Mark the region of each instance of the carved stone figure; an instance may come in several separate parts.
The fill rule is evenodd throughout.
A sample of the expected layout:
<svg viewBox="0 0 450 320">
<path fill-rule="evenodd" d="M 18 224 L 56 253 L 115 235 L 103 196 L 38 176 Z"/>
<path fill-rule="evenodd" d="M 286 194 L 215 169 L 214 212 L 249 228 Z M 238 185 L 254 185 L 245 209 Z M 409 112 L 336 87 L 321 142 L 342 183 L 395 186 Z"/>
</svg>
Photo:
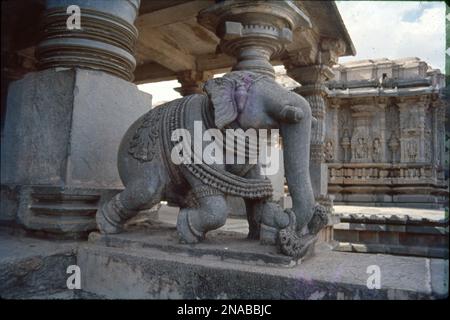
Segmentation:
<svg viewBox="0 0 450 320">
<path fill-rule="evenodd" d="M 415 162 L 418 154 L 418 149 L 417 142 L 412 140 L 411 140 L 409 141 L 408 141 L 406 146 L 407 154 L 408 158 L 410 162 Z"/>
<path fill-rule="evenodd" d="M 177 221 L 177 229 L 181 242 L 194 243 L 202 240 L 207 232 L 223 226 L 230 211 L 225 198 L 226 194 L 245 198 L 249 228 L 248 238 L 257 239 L 266 244 L 280 244 L 282 252 L 294 256 L 302 256 L 314 240 L 315 235 L 326 223 L 326 214 L 322 207 L 315 203 L 308 168 L 309 164 L 310 136 L 312 116 L 308 102 L 298 94 L 288 91 L 268 76 L 245 71 L 233 71 L 220 78 L 208 80 L 204 87 L 205 94 L 196 94 L 172 101 L 153 109 L 136 121 L 125 134 L 119 149 L 118 167 L 125 189 L 102 207 L 95 216 L 101 233 L 117 233 L 123 231 L 124 222 L 142 210 L 148 209 L 163 200 L 176 204 L 181 208 Z M 202 130 L 217 129 L 223 132 L 227 129 L 280 129 L 284 148 L 284 166 L 288 185 L 293 201 L 293 209 L 284 211 L 276 204 L 271 202 L 272 188 L 270 181 L 259 172 L 260 164 L 222 164 L 190 163 L 174 164 L 170 157 L 175 144 L 171 137 L 175 129 L 185 128 L 194 136 L 194 121 L 202 121 Z M 194 149 L 191 156 L 199 156 Z"/>
<path fill-rule="evenodd" d="M 382 152 L 381 147 L 381 143 L 379 138 L 375 138 L 373 141 L 372 154 L 372 158 L 374 162 L 381 162 L 382 155 L 381 152 Z"/>
<path fill-rule="evenodd" d="M 324 152 L 324 156 L 326 161 L 329 162 L 333 161 L 334 157 L 334 149 L 333 142 L 330 140 L 329 140 L 325 143 Z"/>
<path fill-rule="evenodd" d="M 342 137 L 341 141 L 341 145 L 343 149 L 344 153 L 343 158 L 343 162 L 345 162 L 349 161 L 350 157 L 349 152 L 350 150 L 351 140 L 348 129 L 346 128 L 344 128 Z"/>
<path fill-rule="evenodd" d="M 353 154 L 354 154 L 353 158 L 356 159 L 366 159 L 368 156 L 368 148 L 367 143 L 364 138 L 361 137 L 357 139 L 357 143 L 355 147 L 354 145 L 354 149 Z"/>
<path fill-rule="evenodd" d="M 393 131 L 389 140 L 388 145 L 391 151 L 391 159 L 392 163 L 394 163 L 398 161 L 397 150 L 398 150 L 400 146 L 400 142 L 397 136 L 396 131 Z"/>
</svg>

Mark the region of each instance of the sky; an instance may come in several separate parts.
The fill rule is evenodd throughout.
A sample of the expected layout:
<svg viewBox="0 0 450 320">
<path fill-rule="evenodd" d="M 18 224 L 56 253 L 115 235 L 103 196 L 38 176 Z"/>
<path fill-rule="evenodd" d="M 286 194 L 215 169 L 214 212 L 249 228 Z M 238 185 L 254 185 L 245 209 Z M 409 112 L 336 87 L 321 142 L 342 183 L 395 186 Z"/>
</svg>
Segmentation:
<svg viewBox="0 0 450 320">
<path fill-rule="evenodd" d="M 444 72 L 445 60 L 445 1 L 438 2 L 416 1 L 336 1 L 337 6 L 356 49 L 357 53 L 355 57 L 342 57 L 339 62 L 373 58 L 385 58 L 394 59 L 408 57 L 417 57 L 430 64 L 433 68 L 437 68 Z"/>
<path fill-rule="evenodd" d="M 394 59 L 408 57 L 417 57 L 423 60 L 433 67 L 439 69 L 444 73 L 445 59 L 445 1 L 436 2 L 420 1 L 336 1 L 337 6 L 352 40 L 357 52 L 356 56 L 340 58 L 339 62 L 344 62 L 363 59 L 372 59 L 383 58 Z M 153 105 L 181 97 L 173 88 L 181 86 L 176 80 L 140 85 L 140 89 L 153 95 Z"/>
</svg>

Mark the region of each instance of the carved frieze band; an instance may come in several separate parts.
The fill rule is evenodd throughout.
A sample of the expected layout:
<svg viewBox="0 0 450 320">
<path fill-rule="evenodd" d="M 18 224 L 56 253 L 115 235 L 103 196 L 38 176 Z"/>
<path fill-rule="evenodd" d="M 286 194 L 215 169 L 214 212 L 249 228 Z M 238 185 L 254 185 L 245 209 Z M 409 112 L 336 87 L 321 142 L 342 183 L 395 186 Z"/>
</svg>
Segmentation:
<svg viewBox="0 0 450 320">
<path fill-rule="evenodd" d="M 340 105 L 329 112 L 338 112 L 337 116 L 332 119 L 336 122 L 337 129 L 326 131 L 324 147 L 325 162 L 346 164 L 356 166 L 362 165 L 379 165 L 402 164 L 409 166 L 418 164 L 425 165 L 438 165 L 435 170 L 430 171 L 432 177 L 437 178 L 441 173 L 439 167 L 441 151 L 443 144 L 442 126 L 439 121 L 439 104 L 433 104 L 427 95 L 419 95 L 408 97 L 396 97 L 380 99 L 376 97 L 337 99 L 333 98 L 333 105 Z M 423 175 L 409 169 L 399 172 L 399 176 L 415 178 Z M 393 175 L 387 171 L 380 171 L 380 175 L 377 179 L 383 178 L 383 173 Z M 370 171 L 366 171 L 360 173 L 364 175 Z M 338 138 L 332 135 L 337 132 Z M 330 171 L 331 176 L 336 175 Z"/>
</svg>

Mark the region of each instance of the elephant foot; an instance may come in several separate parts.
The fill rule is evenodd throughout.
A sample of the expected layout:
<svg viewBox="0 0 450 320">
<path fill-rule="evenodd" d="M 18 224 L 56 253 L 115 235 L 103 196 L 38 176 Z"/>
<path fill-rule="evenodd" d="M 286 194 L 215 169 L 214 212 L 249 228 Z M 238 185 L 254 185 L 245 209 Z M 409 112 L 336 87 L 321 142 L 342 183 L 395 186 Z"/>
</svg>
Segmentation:
<svg viewBox="0 0 450 320">
<path fill-rule="evenodd" d="M 279 230 L 287 227 L 290 223 L 290 218 L 288 213 L 282 209 L 278 204 L 271 202 L 266 202 L 261 207 L 257 208 L 262 211 L 262 217 L 260 227 L 260 240 L 261 244 L 271 244 L 273 245 L 277 243 L 278 233 Z"/>
<path fill-rule="evenodd" d="M 296 232 L 296 218 L 295 214 L 290 208 L 284 211 L 289 217 L 289 224 L 284 228 L 280 230 L 277 235 L 277 240 L 281 253 L 298 259 L 303 257 L 308 254 L 312 254 L 316 240 L 317 240 L 317 236 L 306 231 L 302 232 Z"/>
<path fill-rule="evenodd" d="M 316 234 L 323 228 L 328 224 L 328 217 L 326 208 L 322 205 L 318 204 L 316 204 L 313 210 L 313 215 L 311 219 L 308 224 L 308 229 L 310 234 Z"/>
<path fill-rule="evenodd" d="M 118 216 L 113 212 L 115 211 L 113 203 L 115 201 L 115 197 L 112 200 L 106 203 L 99 208 L 96 214 L 96 220 L 97 226 L 99 230 L 102 234 L 115 234 L 123 232 L 123 226 L 120 221 L 120 219 L 114 219 L 114 216 Z"/>
<path fill-rule="evenodd" d="M 286 210 L 290 218 L 290 224 L 285 228 L 280 230 L 278 234 L 278 239 L 280 250 L 283 254 L 297 258 L 301 258 L 308 254 L 312 254 L 317 238 L 317 234 L 321 229 L 327 225 L 328 221 L 327 211 L 325 207 L 319 204 L 316 204 L 313 209 L 313 215 L 307 225 L 299 231 L 296 231 L 296 218 L 295 213 L 291 210 Z"/>
<path fill-rule="evenodd" d="M 204 239 L 204 234 L 200 232 L 193 227 L 191 222 L 189 218 L 189 214 L 193 209 L 182 208 L 178 216 L 177 221 L 177 230 L 181 243 L 190 244 L 194 244 L 199 242 Z"/>
<path fill-rule="evenodd" d="M 260 243 L 263 245 L 276 245 L 277 242 L 278 234 L 279 229 L 263 224 L 261 224 L 260 233 Z"/>
</svg>

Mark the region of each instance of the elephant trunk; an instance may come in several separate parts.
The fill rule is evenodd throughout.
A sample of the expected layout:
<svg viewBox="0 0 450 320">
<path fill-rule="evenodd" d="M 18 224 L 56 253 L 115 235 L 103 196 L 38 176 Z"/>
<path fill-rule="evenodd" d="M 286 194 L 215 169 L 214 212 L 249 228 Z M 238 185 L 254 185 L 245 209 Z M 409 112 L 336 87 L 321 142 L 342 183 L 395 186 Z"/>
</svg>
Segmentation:
<svg viewBox="0 0 450 320">
<path fill-rule="evenodd" d="M 285 173 L 293 205 L 292 209 L 296 217 L 297 231 L 302 230 L 312 218 L 315 201 L 310 176 L 309 166 L 310 150 L 310 144 L 311 124 L 312 118 L 310 109 L 308 105 L 298 109 L 301 109 L 301 119 L 297 122 L 291 122 L 281 121 L 280 126 L 280 132 L 283 139 L 283 152 Z"/>
</svg>

